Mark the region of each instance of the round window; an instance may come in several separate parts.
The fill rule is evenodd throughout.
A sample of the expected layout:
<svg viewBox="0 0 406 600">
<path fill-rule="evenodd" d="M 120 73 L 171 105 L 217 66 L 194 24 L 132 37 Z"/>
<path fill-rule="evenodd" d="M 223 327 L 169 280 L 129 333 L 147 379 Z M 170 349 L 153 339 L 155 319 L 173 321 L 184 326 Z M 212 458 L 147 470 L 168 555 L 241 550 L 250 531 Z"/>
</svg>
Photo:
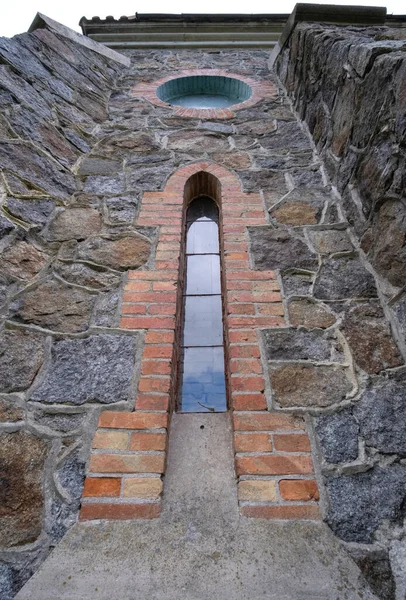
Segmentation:
<svg viewBox="0 0 406 600">
<path fill-rule="evenodd" d="M 244 82 L 235 78 L 221 76 L 201 75 L 183 77 L 171 80 L 159 86 L 156 92 L 159 99 L 172 105 L 203 109 L 228 107 L 248 100 L 252 94 L 252 90 L 250 86 Z"/>
</svg>

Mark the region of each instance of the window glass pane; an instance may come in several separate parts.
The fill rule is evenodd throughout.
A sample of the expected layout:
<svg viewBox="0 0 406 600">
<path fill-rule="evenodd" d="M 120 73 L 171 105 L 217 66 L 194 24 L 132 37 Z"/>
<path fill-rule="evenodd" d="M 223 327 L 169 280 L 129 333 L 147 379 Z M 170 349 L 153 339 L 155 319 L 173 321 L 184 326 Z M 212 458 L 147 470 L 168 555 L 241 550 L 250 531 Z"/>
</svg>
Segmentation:
<svg viewBox="0 0 406 600">
<path fill-rule="evenodd" d="M 200 346 L 223 345 L 223 340 L 222 307 L 221 296 L 186 296 L 185 301 L 185 315 L 183 337 L 183 346 Z"/>
<path fill-rule="evenodd" d="M 222 346 L 217 348 L 189 348 L 184 350 L 183 368 L 181 374 L 181 410 L 184 412 L 209 412 L 210 410 L 218 412 L 226 410 L 226 394 L 224 368 L 224 354 Z"/>
<path fill-rule="evenodd" d="M 215 222 L 209 221 L 205 222 L 197 221 L 188 225 L 186 250 L 187 254 L 196 254 L 219 253 L 219 245 L 218 226 Z"/>
<path fill-rule="evenodd" d="M 205 197 L 201 197 L 191 202 L 188 208 L 187 213 L 187 221 L 190 222 L 198 221 L 201 222 L 213 221 L 218 222 L 218 209 L 214 201 L 209 198 Z"/>
<path fill-rule="evenodd" d="M 193 255 L 187 257 L 186 268 L 186 295 L 218 294 L 221 293 L 220 274 L 220 259 L 218 255 Z"/>
</svg>

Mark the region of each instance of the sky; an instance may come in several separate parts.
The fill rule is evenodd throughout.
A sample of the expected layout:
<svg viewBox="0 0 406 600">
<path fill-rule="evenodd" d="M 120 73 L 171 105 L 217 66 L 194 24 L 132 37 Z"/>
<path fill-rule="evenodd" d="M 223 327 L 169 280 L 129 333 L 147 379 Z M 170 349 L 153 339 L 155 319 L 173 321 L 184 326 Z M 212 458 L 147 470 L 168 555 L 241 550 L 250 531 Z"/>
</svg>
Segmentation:
<svg viewBox="0 0 406 600">
<path fill-rule="evenodd" d="M 275 0 L 247 0 L 239 2 L 232 0 L 166 0 L 2 0 L 0 7 L 0 35 L 8 37 L 27 31 L 37 12 L 41 12 L 61 23 L 76 30 L 81 31 L 78 25 L 79 21 L 82 16 L 89 18 L 96 16 L 104 18 L 109 14 L 117 18 L 123 15 L 130 16 L 139 13 L 200 13 L 290 13 L 296 4 L 296 0 L 287 0 L 283 2 Z M 386 6 L 389 14 L 406 14 L 406 8 L 404 0 L 337 0 L 336 4 L 349 5 Z M 335 3 L 333 0 L 329 2 L 318 2 L 322 4 Z"/>
</svg>

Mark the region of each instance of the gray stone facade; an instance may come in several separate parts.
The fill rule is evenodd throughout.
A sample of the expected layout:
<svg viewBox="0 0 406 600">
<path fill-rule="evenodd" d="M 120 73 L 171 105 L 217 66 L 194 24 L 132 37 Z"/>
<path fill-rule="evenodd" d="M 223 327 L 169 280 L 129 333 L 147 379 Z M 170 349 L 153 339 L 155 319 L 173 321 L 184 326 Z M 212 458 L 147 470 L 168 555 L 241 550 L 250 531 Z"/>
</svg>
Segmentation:
<svg viewBox="0 0 406 600">
<path fill-rule="evenodd" d="M 389 40 L 389 29 L 363 30 L 337 29 L 300 24 L 277 61 L 276 71 L 306 126 L 299 121 L 282 89 L 279 100 L 265 100 L 226 121 L 187 119 L 174 116 L 171 110 L 132 96 L 131 89 L 140 81 L 153 81 L 186 68 L 217 68 L 259 79 L 279 81 L 268 65 L 269 52 L 254 50 L 197 51 L 144 50 L 128 51 L 129 68 L 44 28 L 0 43 L 0 159 L 2 167 L 0 308 L 0 461 L 8 489 L 0 513 L 0 529 L 5 531 L 0 556 L 1 600 L 10 600 L 77 518 L 85 469 L 98 415 L 103 406 L 132 409 L 143 334 L 119 329 L 120 298 L 128 269 L 153 266 L 156 229 L 136 226 L 143 191 L 161 191 L 169 175 L 182 165 L 206 158 L 236 172 L 245 192 L 260 192 L 269 214 L 269 226 L 248 228 L 253 268 L 278 270 L 288 318 L 285 328 L 264 330 L 263 339 L 274 408 L 306 414 L 313 425 L 325 519 L 337 536 L 346 543 L 383 598 L 394 598 L 394 585 L 388 570 L 389 554 L 399 573 L 395 545 L 401 543 L 406 489 L 405 295 L 404 145 L 405 42 Z M 379 589 L 379 568 L 390 583 Z M 354 111 L 355 93 L 361 107 Z M 390 82 L 393 93 L 384 95 Z"/>
</svg>

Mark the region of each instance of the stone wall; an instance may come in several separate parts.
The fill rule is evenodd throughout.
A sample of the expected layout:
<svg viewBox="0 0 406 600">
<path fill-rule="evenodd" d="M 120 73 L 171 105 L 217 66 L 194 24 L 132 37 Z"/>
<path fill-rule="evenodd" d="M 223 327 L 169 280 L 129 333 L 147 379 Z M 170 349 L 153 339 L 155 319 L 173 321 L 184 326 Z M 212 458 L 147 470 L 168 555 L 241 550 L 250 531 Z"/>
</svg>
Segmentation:
<svg viewBox="0 0 406 600">
<path fill-rule="evenodd" d="M 296 415 L 314 425 L 313 456 L 321 489 L 323 512 L 332 529 L 346 542 L 370 544 L 378 560 L 362 558 L 366 571 L 386 567 L 387 556 L 373 542 L 384 535 L 385 525 L 400 523 L 405 495 L 406 466 L 402 463 L 403 358 L 382 309 L 380 281 L 371 272 L 310 137 L 297 120 L 285 96 L 265 99 L 227 119 L 183 118 L 132 93 L 138 82 L 152 82 L 185 69 L 222 69 L 257 80 L 274 79 L 267 65 L 268 53 L 260 51 L 128 51 L 132 64 L 128 70 L 73 42 L 45 30 L 2 41 L 0 143 L 4 182 L 1 213 L 2 349 L 0 365 L 2 460 L 6 489 L 1 515 L 2 549 L 3 600 L 10 599 L 77 517 L 91 442 L 101 410 L 109 407 L 117 411 L 140 409 L 136 397 L 145 330 L 120 326 L 121 300 L 128 273 L 165 267 L 164 249 L 157 250 L 157 228 L 139 218 L 144 192 L 159 192 L 178 168 L 199 161 L 219 164 L 235 173 L 245 194 L 262 201 L 262 225 L 246 216 L 243 256 L 230 249 L 233 270 L 275 271 L 285 305 L 267 306 L 269 320 L 276 308 L 275 327 L 258 327 L 265 384 L 266 405 L 255 406 L 257 424 L 266 421 L 270 410 Z M 233 289 L 232 307 L 241 323 L 240 347 L 244 348 L 244 319 L 260 315 L 258 296 L 248 302 Z M 275 462 L 268 432 L 261 469 Z M 244 462 L 258 469 L 257 452 L 243 447 Z M 390 574 L 379 591 L 386 600 L 394 595 Z M 297 500 L 288 493 L 288 502 L 315 500 L 305 489 Z M 279 483 L 279 474 L 267 472 L 265 478 Z M 251 423 L 242 426 L 241 435 L 247 436 Z M 246 479 L 255 482 L 260 476 L 253 471 Z M 249 379 L 250 372 L 234 374 Z"/>
<path fill-rule="evenodd" d="M 314 240 L 324 255 L 313 289 L 313 297 L 322 300 L 335 312 L 353 357 L 358 383 L 351 402 L 330 408 L 324 415 L 314 419 L 315 432 L 322 455 L 322 466 L 328 501 L 327 521 L 340 538 L 350 543 L 372 544 L 369 557 L 354 549 L 354 557 L 372 573 L 374 561 L 378 571 L 387 562 L 389 547 L 394 570 L 398 572 L 404 533 L 402 527 L 404 517 L 406 401 L 404 361 L 406 324 L 406 169 L 405 139 L 406 127 L 406 47 L 404 29 L 337 27 L 303 23 L 297 25 L 275 62 L 275 68 L 300 118 L 306 123 L 335 190 L 342 197 L 343 228 L 350 226 L 344 239 L 342 231 L 335 231 L 333 247 L 331 232 L 318 233 Z M 359 258 L 347 254 L 350 239 Z M 404 579 L 398 581 L 398 598 L 404 589 Z M 293 300 L 290 306 L 300 315 L 299 305 Z M 390 589 L 382 589 L 383 597 L 391 597 Z M 391 338 L 391 332 L 397 341 L 398 349 Z"/>
</svg>

